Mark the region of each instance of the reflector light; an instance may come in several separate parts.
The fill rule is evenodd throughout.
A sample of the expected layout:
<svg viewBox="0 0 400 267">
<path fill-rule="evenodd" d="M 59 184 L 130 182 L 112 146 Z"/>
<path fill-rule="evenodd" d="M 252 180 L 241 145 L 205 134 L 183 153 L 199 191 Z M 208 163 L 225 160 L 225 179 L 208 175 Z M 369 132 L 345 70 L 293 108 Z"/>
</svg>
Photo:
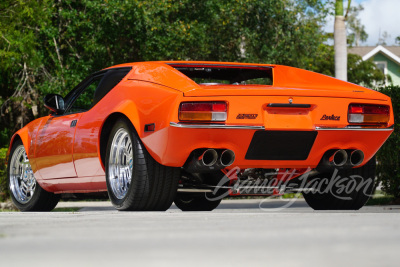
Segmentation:
<svg viewBox="0 0 400 267">
<path fill-rule="evenodd" d="M 388 123 L 390 114 L 389 110 L 389 106 L 380 105 L 362 104 L 350 104 L 348 111 L 348 119 L 349 123 L 366 124 L 384 124 Z"/>
<path fill-rule="evenodd" d="M 219 122 L 226 121 L 227 117 L 227 102 L 185 102 L 181 104 L 179 110 L 179 121 L 210 121 Z"/>
<path fill-rule="evenodd" d="M 360 106 L 350 106 L 350 108 L 349 113 L 352 114 L 360 114 L 364 113 L 364 108 Z"/>
</svg>

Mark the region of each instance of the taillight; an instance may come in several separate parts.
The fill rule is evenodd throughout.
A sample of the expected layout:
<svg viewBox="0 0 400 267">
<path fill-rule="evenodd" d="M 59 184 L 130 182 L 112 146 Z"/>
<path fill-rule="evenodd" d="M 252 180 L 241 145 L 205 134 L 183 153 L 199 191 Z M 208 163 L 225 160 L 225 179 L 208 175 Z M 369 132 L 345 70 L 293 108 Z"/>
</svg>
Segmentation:
<svg viewBox="0 0 400 267">
<path fill-rule="evenodd" d="M 385 124 L 389 122 L 389 118 L 390 114 L 389 106 L 381 105 L 359 104 L 350 104 L 348 111 L 348 123 L 367 124 Z"/>
<path fill-rule="evenodd" d="M 226 121 L 227 117 L 227 102 L 185 102 L 180 104 L 179 113 L 179 121 L 204 121 L 221 122 Z"/>
</svg>

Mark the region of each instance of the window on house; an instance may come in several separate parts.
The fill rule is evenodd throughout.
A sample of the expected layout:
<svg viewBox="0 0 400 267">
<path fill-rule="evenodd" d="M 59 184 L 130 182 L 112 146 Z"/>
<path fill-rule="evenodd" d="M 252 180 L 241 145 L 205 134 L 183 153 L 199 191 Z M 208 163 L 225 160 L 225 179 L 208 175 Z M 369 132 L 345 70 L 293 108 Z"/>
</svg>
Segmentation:
<svg viewBox="0 0 400 267">
<path fill-rule="evenodd" d="M 376 61 L 375 63 L 378 69 L 382 71 L 383 74 L 387 75 L 387 62 L 385 61 Z"/>
</svg>

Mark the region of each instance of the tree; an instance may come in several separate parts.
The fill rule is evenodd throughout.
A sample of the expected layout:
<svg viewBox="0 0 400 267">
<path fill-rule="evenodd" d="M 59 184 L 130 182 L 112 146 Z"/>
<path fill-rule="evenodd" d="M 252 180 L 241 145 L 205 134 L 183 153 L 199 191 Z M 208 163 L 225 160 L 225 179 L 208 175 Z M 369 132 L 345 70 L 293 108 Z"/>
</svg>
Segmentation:
<svg viewBox="0 0 400 267">
<path fill-rule="evenodd" d="M 379 29 L 379 39 L 377 45 L 387 45 L 386 40 L 390 38 L 392 36 L 386 31 L 384 31 L 381 35 L 381 31 Z"/>
<path fill-rule="evenodd" d="M 48 15 L 51 11 L 50 1 L 46 0 L 41 2 L 35 1 L 26 1 L 28 2 L 6 0 L 0 3 L 0 56 L 1 60 L 0 69 L 0 113 L 1 117 L 0 136 L 0 145 L 3 146 L 8 143 L 10 132 L 14 131 L 29 122 L 32 117 L 37 116 L 37 103 L 38 93 L 35 86 L 40 78 L 48 73 L 40 67 L 43 59 L 41 52 L 37 50 L 38 43 L 38 35 L 50 22 Z"/>
<path fill-rule="evenodd" d="M 246 51 L 245 56 L 242 60 L 253 62 L 265 62 L 277 64 L 283 64 L 308 69 L 310 68 L 310 61 L 321 56 L 318 49 L 321 43 L 325 41 L 326 37 L 322 30 L 322 25 L 328 11 L 320 1 L 284 1 L 253 1 L 258 3 L 242 7 L 244 16 L 239 18 L 246 42 L 245 45 Z"/>
<path fill-rule="evenodd" d="M 400 135 L 396 129 L 377 153 L 378 166 L 377 164 L 377 177 L 378 179 L 377 184 L 381 183 L 383 191 L 388 194 L 394 196 L 399 202 L 400 194 L 400 152 L 399 148 L 400 140 Z M 394 126 L 397 130 L 400 126 L 400 86 L 387 86 L 379 89 L 380 92 L 389 96 L 392 100 L 394 119 L 395 124 Z"/>
<path fill-rule="evenodd" d="M 360 42 L 364 42 L 368 39 L 368 35 L 365 30 L 365 26 L 361 24 L 361 22 L 359 18 L 358 17 L 359 13 L 364 10 L 363 6 L 361 4 L 355 7 L 350 7 L 349 12 L 347 18 L 348 33 L 347 38 L 347 42 L 350 46 L 351 45 L 359 46 Z"/>
<path fill-rule="evenodd" d="M 44 95 L 51 93 L 65 94 L 90 73 L 112 65 L 127 62 L 153 60 L 205 60 L 255 62 L 282 64 L 309 69 L 316 58 L 321 57 L 318 47 L 326 38 L 323 33 L 322 27 L 327 11 L 322 0 L 202 0 L 151 0 L 121 1 L 29 0 L 25 1 L 5 0 L 0 3 L 0 54 L 1 58 L 0 71 L 0 147 L 6 146 L 11 134 L 34 118 L 48 114 L 40 102 Z"/>
<path fill-rule="evenodd" d="M 347 81 L 347 57 L 346 34 L 346 29 L 344 12 L 343 5 L 343 0 L 335 0 L 335 11 L 334 34 L 334 39 L 335 61 L 335 77 L 342 80 Z M 349 8 L 351 3 L 351 0 L 349 0 Z"/>
<path fill-rule="evenodd" d="M 357 84 L 370 88 L 374 88 L 385 85 L 387 77 L 389 79 L 391 78 L 386 76 L 380 71 L 372 60 L 363 61 L 359 55 L 349 54 L 347 55 L 348 69 L 348 81 Z M 319 54 L 323 56 L 315 60 L 311 63 L 310 69 L 316 72 L 325 74 L 331 76 L 333 75 L 335 70 L 334 57 L 334 47 L 324 44 L 320 44 L 318 55 Z"/>
<path fill-rule="evenodd" d="M 367 61 L 362 60 L 361 56 L 352 54 L 348 54 L 348 80 L 353 83 L 361 85 L 367 87 L 374 88 L 386 85 L 386 79 L 391 80 L 389 75 L 387 78 L 382 72 L 382 71 L 378 69 L 375 63 L 371 60 L 365 60 Z"/>
</svg>

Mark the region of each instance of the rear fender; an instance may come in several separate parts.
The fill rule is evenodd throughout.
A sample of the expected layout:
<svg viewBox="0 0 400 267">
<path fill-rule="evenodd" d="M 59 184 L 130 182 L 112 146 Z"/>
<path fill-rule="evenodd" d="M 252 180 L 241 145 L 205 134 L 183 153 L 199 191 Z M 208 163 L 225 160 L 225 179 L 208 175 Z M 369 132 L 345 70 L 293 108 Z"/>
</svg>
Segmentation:
<svg viewBox="0 0 400 267">
<path fill-rule="evenodd" d="M 133 125 L 136 131 L 140 138 L 140 131 L 141 127 L 140 118 L 137 106 L 136 105 L 133 101 L 127 100 L 123 102 L 122 102 L 117 106 L 114 109 L 111 115 L 106 118 L 108 118 L 113 114 L 118 113 L 122 114 L 128 118 Z"/>
<path fill-rule="evenodd" d="M 136 106 L 134 102 L 127 100 L 122 103 L 116 107 L 102 123 L 101 128 L 99 132 L 98 145 L 98 150 L 100 153 L 98 154 L 101 165 L 105 172 L 105 165 L 104 165 L 107 146 L 108 139 L 114 123 L 116 118 L 127 118 L 132 124 L 137 134 L 139 135 L 140 123 L 140 119 L 138 111 Z"/>
<path fill-rule="evenodd" d="M 138 136 L 152 157 L 157 161 L 162 164 L 160 156 L 164 153 L 167 143 L 165 139 L 165 135 L 159 136 L 158 133 L 169 127 L 169 124 L 173 117 L 177 116 L 178 104 L 183 97 L 182 93 L 167 87 L 151 83 L 140 81 L 132 80 L 110 93 L 110 99 L 116 101 L 109 104 L 113 106 L 111 112 L 107 109 L 107 119 L 103 120 L 100 133 L 99 144 L 102 163 L 104 162 L 104 144 L 108 139 L 103 134 L 111 130 L 113 124 L 110 121 L 110 116 L 114 116 L 117 114 L 121 114 L 131 122 Z M 145 130 L 146 126 L 154 126 L 153 130 Z"/>
</svg>

